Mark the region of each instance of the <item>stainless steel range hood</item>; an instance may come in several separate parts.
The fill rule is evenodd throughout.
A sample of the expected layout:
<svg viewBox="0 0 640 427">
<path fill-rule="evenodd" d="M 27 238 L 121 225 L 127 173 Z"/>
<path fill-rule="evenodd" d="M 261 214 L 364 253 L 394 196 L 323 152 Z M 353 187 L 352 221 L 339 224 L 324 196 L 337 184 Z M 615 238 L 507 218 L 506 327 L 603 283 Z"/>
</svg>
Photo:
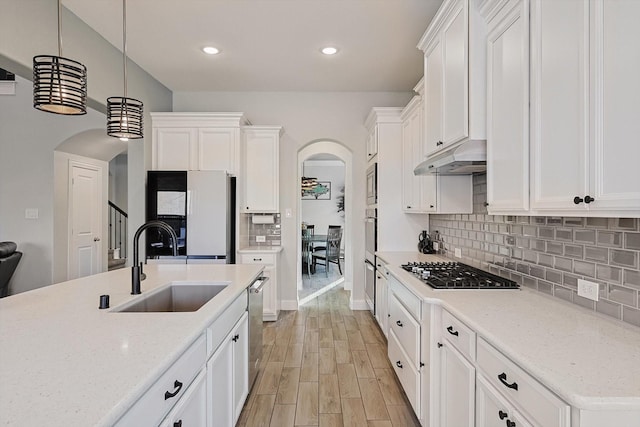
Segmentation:
<svg viewBox="0 0 640 427">
<path fill-rule="evenodd" d="M 414 170 L 414 175 L 423 175 L 435 173 L 446 175 L 467 175 L 486 171 L 486 140 L 468 140 L 462 144 L 438 154 L 420 163 Z"/>
</svg>

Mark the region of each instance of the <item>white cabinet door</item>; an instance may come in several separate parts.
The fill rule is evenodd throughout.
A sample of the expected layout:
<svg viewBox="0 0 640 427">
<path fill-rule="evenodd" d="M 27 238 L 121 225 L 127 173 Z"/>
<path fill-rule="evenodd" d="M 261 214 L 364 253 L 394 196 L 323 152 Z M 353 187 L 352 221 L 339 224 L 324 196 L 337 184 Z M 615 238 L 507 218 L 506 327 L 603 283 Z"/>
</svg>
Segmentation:
<svg viewBox="0 0 640 427">
<path fill-rule="evenodd" d="M 258 264 L 266 266 L 263 271 L 263 275 L 270 278 L 263 287 L 263 321 L 276 321 L 278 318 L 279 310 L 278 287 L 278 272 L 279 254 L 267 253 L 258 253 L 246 254 L 241 254 L 241 264 Z"/>
<path fill-rule="evenodd" d="M 489 23 L 488 48 L 487 127 L 487 199 L 489 213 L 503 212 L 508 213 L 526 212 L 529 208 L 529 16 L 529 0 L 518 0 L 507 10 L 503 11 Z"/>
<path fill-rule="evenodd" d="M 233 398 L 232 402 L 233 414 L 233 425 L 235 425 L 239 417 L 248 394 L 248 346 L 249 342 L 248 331 L 248 313 L 245 313 L 232 332 L 233 352 L 232 351 L 233 363 Z"/>
<path fill-rule="evenodd" d="M 425 137 L 424 138 L 424 151 L 427 156 L 440 149 L 442 144 L 442 110 L 443 106 L 442 99 L 443 75 L 442 64 L 442 46 L 438 38 L 433 44 L 428 51 L 425 52 L 425 84 L 424 115 L 425 119 L 424 126 Z"/>
<path fill-rule="evenodd" d="M 637 18 L 640 14 L 640 3 L 636 0 L 623 0 L 611 1 L 597 0 L 592 3 L 591 20 L 592 24 L 591 31 L 592 80 L 591 85 L 593 103 L 592 107 L 593 115 L 591 155 L 593 159 L 591 166 L 592 171 L 591 192 L 585 193 L 596 199 L 589 205 L 591 210 L 636 210 L 640 210 L 640 168 L 638 164 L 640 157 L 640 146 L 638 139 L 640 132 L 640 103 L 640 80 L 637 72 L 640 67 L 640 51 L 637 43 L 640 38 L 640 28 L 637 24 Z"/>
<path fill-rule="evenodd" d="M 532 425 L 524 419 L 522 415 L 518 412 L 485 380 L 483 376 L 479 375 L 477 379 L 476 416 L 476 427 L 504 427 L 505 425 L 515 427 L 532 427 Z"/>
<path fill-rule="evenodd" d="M 378 130 L 376 125 L 371 130 L 368 136 L 367 141 L 367 161 L 371 160 L 377 155 L 378 151 Z"/>
<path fill-rule="evenodd" d="M 440 357 L 441 362 L 440 395 L 440 427 L 473 427 L 475 416 L 475 368 L 456 350 L 448 344 L 445 343 L 441 348 Z"/>
<path fill-rule="evenodd" d="M 378 269 L 376 273 L 375 302 L 375 317 L 386 338 L 388 335 L 388 290 L 387 279 L 385 273 L 382 269 Z"/>
<path fill-rule="evenodd" d="M 207 390 L 209 414 L 209 427 L 232 427 L 235 421 L 234 414 L 235 406 L 233 400 L 233 381 L 234 377 L 233 366 L 233 346 L 232 335 L 226 337 L 221 345 L 215 352 L 207 363 Z"/>
<path fill-rule="evenodd" d="M 586 210 L 588 205 L 584 203 L 574 204 L 574 197 L 583 197 L 588 194 L 589 178 L 588 140 L 589 124 L 589 2 L 581 0 L 546 1 L 534 0 L 531 9 L 531 166 L 531 208 L 535 210 Z"/>
<path fill-rule="evenodd" d="M 192 170 L 192 166 L 198 156 L 192 154 L 196 147 L 197 133 L 195 129 L 187 128 L 158 128 L 153 131 L 153 163 L 152 168 L 155 170 Z"/>
<path fill-rule="evenodd" d="M 206 406 L 207 402 L 206 387 L 206 374 L 204 369 L 189 387 L 187 391 L 161 425 L 163 427 L 178 427 L 203 426 L 207 426 L 207 415 Z"/>
<path fill-rule="evenodd" d="M 224 170 L 233 175 L 237 174 L 238 170 L 239 145 L 238 147 L 239 132 L 239 128 L 200 128 L 198 131 L 198 143 L 197 170 Z"/>
<path fill-rule="evenodd" d="M 248 393 L 248 313 L 245 313 L 212 356 L 207 363 L 207 393 L 208 399 L 210 427 L 231 427 L 235 425 L 242 409 Z"/>
<path fill-rule="evenodd" d="M 441 38 L 442 50 L 443 87 L 442 94 L 442 134 L 443 148 L 463 139 L 469 135 L 468 130 L 469 123 L 468 116 L 469 107 L 468 98 L 468 6 L 467 0 L 463 0 L 458 2 L 443 25 L 443 30 Z M 430 96 L 429 91 L 426 96 Z"/>
<path fill-rule="evenodd" d="M 279 208 L 279 145 L 280 127 L 252 127 L 244 127 L 244 170 L 245 178 L 244 195 L 245 207 L 244 212 L 278 212 Z"/>
</svg>

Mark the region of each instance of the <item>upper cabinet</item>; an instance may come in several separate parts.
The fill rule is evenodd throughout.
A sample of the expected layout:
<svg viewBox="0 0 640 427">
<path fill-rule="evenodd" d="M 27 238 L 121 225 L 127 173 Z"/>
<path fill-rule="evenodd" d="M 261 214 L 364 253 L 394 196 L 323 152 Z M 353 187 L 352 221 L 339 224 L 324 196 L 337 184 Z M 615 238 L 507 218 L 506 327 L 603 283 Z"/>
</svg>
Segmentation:
<svg viewBox="0 0 640 427">
<path fill-rule="evenodd" d="M 634 70 L 640 69 L 640 56 L 635 45 L 640 36 L 640 30 L 634 18 L 640 15 L 640 2 L 633 0 L 608 1 L 602 0 L 587 2 L 580 0 L 556 2 L 533 0 L 531 9 L 531 208 L 541 213 L 613 216 L 640 216 L 640 170 L 637 166 L 640 155 L 640 145 L 635 141 L 640 133 L 640 104 L 636 101 L 640 96 L 640 83 Z"/>
<path fill-rule="evenodd" d="M 243 160 L 243 185 L 244 205 L 241 211 L 246 213 L 259 212 L 279 212 L 279 140 L 283 130 L 281 126 L 244 126 L 243 131 L 242 156 Z"/>
<path fill-rule="evenodd" d="M 528 212 L 529 206 L 529 0 L 493 0 L 484 2 L 481 13 L 488 19 L 487 72 L 487 200 L 489 213 L 500 213 L 513 214 Z"/>
<path fill-rule="evenodd" d="M 426 157 L 469 139 L 483 141 L 486 137 L 486 46 L 484 42 L 486 33 L 485 25 L 478 13 L 475 0 L 445 0 L 418 45 L 425 55 L 425 89 L 426 95 L 424 108 L 425 126 L 424 150 Z"/>
<path fill-rule="evenodd" d="M 233 175 L 239 174 L 240 158 L 239 154 L 241 125 L 248 124 L 242 113 L 152 113 L 152 170 L 224 170 Z"/>
<path fill-rule="evenodd" d="M 373 126 L 369 131 L 369 134 L 367 138 L 366 148 L 367 154 L 367 162 L 371 161 L 378 153 L 378 131 L 377 126 Z"/>
</svg>

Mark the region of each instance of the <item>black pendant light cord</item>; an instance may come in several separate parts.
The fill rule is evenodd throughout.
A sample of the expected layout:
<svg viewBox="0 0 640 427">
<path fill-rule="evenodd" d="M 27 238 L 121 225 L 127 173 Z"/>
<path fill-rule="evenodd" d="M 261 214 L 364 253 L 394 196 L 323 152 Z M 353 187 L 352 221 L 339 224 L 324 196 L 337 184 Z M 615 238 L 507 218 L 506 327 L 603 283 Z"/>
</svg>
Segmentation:
<svg viewBox="0 0 640 427">
<path fill-rule="evenodd" d="M 123 58 L 124 92 L 124 98 L 127 98 L 127 56 L 126 51 L 127 51 L 126 28 L 126 0 L 123 0 Z"/>
</svg>

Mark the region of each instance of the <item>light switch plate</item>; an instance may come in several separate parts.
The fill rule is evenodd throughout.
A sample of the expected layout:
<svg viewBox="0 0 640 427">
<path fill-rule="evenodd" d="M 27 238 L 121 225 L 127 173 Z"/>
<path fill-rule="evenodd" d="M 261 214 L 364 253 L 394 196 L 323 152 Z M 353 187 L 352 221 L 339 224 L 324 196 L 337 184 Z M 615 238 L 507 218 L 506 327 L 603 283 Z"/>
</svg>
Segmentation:
<svg viewBox="0 0 640 427">
<path fill-rule="evenodd" d="M 290 208 L 286 208 L 285 211 L 285 217 L 288 218 L 292 218 L 292 209 Z"/>
<path fill-rule="evenodd" d="M 455 257 L 460 258 L 462 258 L 461 249 L 459 248 L 455 248 L 455 252 L 454 250 Z"/>
<path fill-rule="evenodd" d="M 26 208 L 25 211 L 25 219 L 38 219 L 39 217 L 39 212 L 37 208 Z"/>
<path fill-rule="evenodd" d="M 261 235 L 263 236 L 258 235 L 257 237 L 256 235 L 256 242 L 261 243 L 266 242 L 266 236 Z"/>
<path fill-rule="evenodd" d="M 578 295 L 591 300 L 595 301 L 599 301 L 599 284 L 597 283 L 581 279 L 578 279 Z"/>
</svg>

